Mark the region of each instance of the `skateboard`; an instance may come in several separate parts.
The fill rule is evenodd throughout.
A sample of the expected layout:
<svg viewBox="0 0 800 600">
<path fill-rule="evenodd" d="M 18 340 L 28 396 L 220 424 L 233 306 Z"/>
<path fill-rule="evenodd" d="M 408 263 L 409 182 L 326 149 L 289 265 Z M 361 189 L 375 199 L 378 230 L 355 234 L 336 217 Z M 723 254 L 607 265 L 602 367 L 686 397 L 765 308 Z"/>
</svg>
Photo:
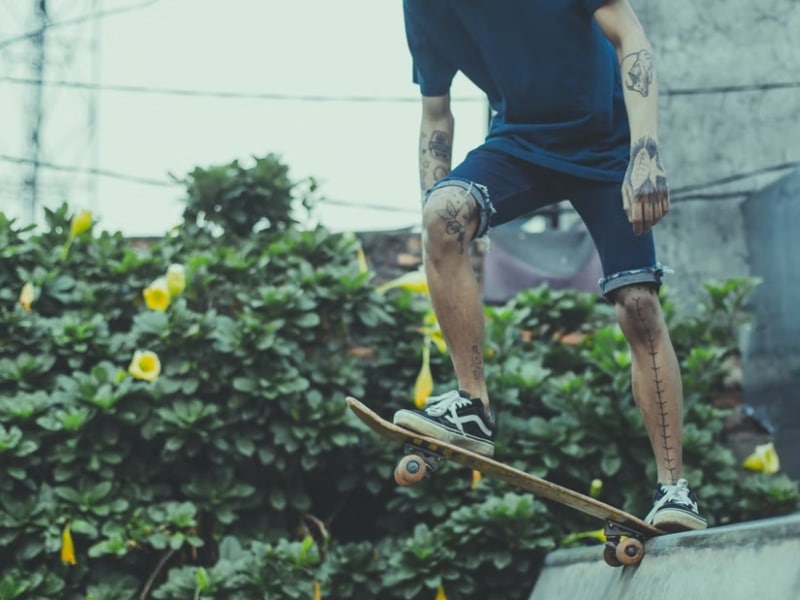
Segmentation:
<svg viewBox="0 0 800 600">
<path fill-rule="evenodd" d="M 414 485 L 433 473 L 443 460 L 449 460 L 480 472 L 485 476 L 496 478 L 535 495 L 561 504 L 603 521 L 606 541 L 603 551 L 603 557 L 606 563 L 614 567 L 636 565 L 643 559 L 646 541 L 665 532 L 617 508 L 575 491 L 529 474 L 493 459 L 398 426 L 382 418 L 356 398 L 347 396 L 346 402 L 354 414 L 374 432 L 403 446 L 403 454 L 394 471 L 395 482 L 403 486 Z"/>
</svg>

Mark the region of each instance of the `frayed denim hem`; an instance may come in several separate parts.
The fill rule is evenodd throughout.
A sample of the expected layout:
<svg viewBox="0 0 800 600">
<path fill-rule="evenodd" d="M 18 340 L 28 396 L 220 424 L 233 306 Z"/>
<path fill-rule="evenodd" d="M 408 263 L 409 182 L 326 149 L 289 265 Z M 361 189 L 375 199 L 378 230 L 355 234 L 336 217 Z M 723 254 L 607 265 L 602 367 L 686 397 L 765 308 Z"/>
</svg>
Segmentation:
<svg viewBox="0 0 800 600">
<path fill-rule="evenodd" d="M 489 232 L 491 216 L 497 213 L 489 197 L 488 190 L 485 186 L 468 180 L 454 177 L 441 179 L 425 192 L 424 202 L 428 202 L 427 201 L 432 192 L 440 188 L 451 186 L 460 187 L 470 194 L 476 202 L 480 211 L 480 222 L 473 239 L 477 239 L 486 235 Z"/>
<path fill-rule="evenodd" d="M 652 283 L 659 289 L 662 282 L 662 278 L 665 273 L 671 273 L 674 271 L 663 265 L 658 262 L 655 266 L 643 268 L 623 271 L 609 275 L 600 279 L 598 283 L 603 295 L 608 298 L 613 291 L 626 286 L 643 283 Z"/>
</svg>

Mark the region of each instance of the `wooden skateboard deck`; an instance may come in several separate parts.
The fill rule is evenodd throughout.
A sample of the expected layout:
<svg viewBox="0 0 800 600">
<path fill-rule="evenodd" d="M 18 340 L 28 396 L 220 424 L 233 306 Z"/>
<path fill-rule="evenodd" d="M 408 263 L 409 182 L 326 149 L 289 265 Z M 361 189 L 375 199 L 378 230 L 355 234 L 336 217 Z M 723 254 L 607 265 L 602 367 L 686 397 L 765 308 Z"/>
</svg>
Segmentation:
<svg viewBox="0 0 800 600">
<path fill-rule="evenodd" d="M 468 468 L 476 470 L 486 476 L 499 479 L 536 496 L 553 501 L 604 521 L 607 541 L 604 556 L 606 562 L 613 566 L 638 564 L 644 553 L 643 543 L 649 538 L 664 534 L 665 532 L 626 512 L 583 494 L 532 475 L 493 459 L 398 426 L 382 418 L 356 398 L 347 397 L 346 401 L 349 407 L 362 422 L 379 435 L 405 446 L 405 455 L 395 471 L 395 479 L 402 485 L 410 485 L 423 477 L 427 471 L 433 471 L 439 459 L 449 460 Z"/>
</svg>

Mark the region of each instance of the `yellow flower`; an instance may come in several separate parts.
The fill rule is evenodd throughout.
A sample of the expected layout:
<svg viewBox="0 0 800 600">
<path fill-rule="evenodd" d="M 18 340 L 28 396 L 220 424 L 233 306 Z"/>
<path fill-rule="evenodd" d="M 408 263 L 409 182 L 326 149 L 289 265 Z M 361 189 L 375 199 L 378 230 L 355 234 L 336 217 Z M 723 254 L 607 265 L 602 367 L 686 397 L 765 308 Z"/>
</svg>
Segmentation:
<svg viewBox="0 0 800 600">
<path fill-rule="evenodd" d="M 76 565 L 76 561 L 73 542 L 70 530 L 70 526 L 67 522 L 62 532 L 62 541 L 60 554 L 62 562 L 72 565 Z"/>
<path fill-rule="evenodd" d="M 160 277 L 151 283 L 148 287 L 143 290 L 143 294 L 147 307 L 151 310 L 165 311 L 171 302 L 171 297 L 166 278 Z"/>
<path fill-rule="evenodd" d="M 74 216 L 70 224 L 70 232 L 68 238 L 63 247 L 61 253 L 61 260 L 66 260 L 74 238 L 80 235 L 92 227 L 92 213 L 89 211 L 82 211 Z"/>
<path fill-rule="evenodd" d="M 429 294 L 429 292 L 426 275 L 423 270 L 418 270 L 403 274 L 403 275 L 380 286 L 376 289 L 379 293 L 383 293 L 392 288 L 400 288 L 405 289 L 413 293 Z"/>
<path fill-rule="evenodd" d="M 155 353 L 148 351 L 141 351 L 137 350 L 134 355 L 128 369 L 128 371 L 134 378 L 151 382 L 154 382 L 158 377 L 160 373 L 161 367 L 160 361 L 158 357 Z"/>
<path fill-rule="evenodd" d="M 753 453 L 745 459 L 743 466 L 750 470 L 773 474 L 778 472 L 780 468 L 780 460 L 772 442 L 765 444 L 756 446 Z"/>
<path fill-rule="evenodd" d="M 589 493 L 590 497 L 595 498 L 599 497 L 603 487 L 603 481 L 599 479 L 594 479 L 591 483 Z"/>
<path fill-rule="evenodd" d="M 35 298 L 35 290 L 33 284 L 30 282 L 26 282 L 23 286 L 20 293 L 18 302 L 22 306 L 25 311 L 30 312 L 31 310 L 31 306 Z"/>
<path fill-rule="evenodd" d="M 360 243 L 356 252 L 357 263 L 359 268 L 359 273 L 364 273 L 368 272 L 368 265 L 365 253 Z"/>
<path fill-rule="evenodd" d="M 429 340 L 433 342 L 436 346 L 440 353 L 446 353 L 447 349 L 446 343 L 443 337 L 443 335 L 440 329 L 437 329 L 429 334 Z"/>
<path fill-rule="evenodd" d="M 598 529 L 600 530 L 585 531 L 569 535 L 562 540 L 561 545 L 566 546 L 580 541 L 595 540 L 601 543 L 605 543 L 607 541 L 604 529 Z"/>
<path fill-rule="evenodd" d="M 93 216 L 91 211 L 83 210 L 73 217 L 70 227 L 70 237 L 75 237 L 80 235 L 91 228 L 93 221 Z"/>
<path fill-rule="evenodd" d="M 424 405 L 426 400 L 431 394 L 433 390 L 433 380 L 430 365 L 430 346 L 426 343 L 423 347 L 423 359 L 421 367 L 415 383 L 414 394 L 414 401 L 416 406 L 420 409 Z"/>
<path fill-rule="evenodd" d="M 166 282 L 167 288 L 171 297 L 175 297 L 181 294 L 184 290 L 186 286 L 185 273 L 185 269 L 183 265 L 179 264 L 173 264 L 168 267 L 166 274 Z"/>
<path fill-rule="evenodd" d="M 471 489 L 476 489 L 478 486 L 480 482 L 482 477 L 481 473 L 477 470 L 472 469 L 472 478 Z"/>
<path fill-rule="evenodd" d="M 424 320 L 424 327 L 420 330 L 426 338 L 426 342 L 433 342 L 441 353 L 445 353 L 448 350 L 440 327 L 434 312 L 431 310 L 426 313 Z"/>
<path fill-rule="evenodd" d="M 445 591 L 442 585 L 441 584 L 438 588 L 435 600 L 447 600 L 446 596 Z"/>
</svg>

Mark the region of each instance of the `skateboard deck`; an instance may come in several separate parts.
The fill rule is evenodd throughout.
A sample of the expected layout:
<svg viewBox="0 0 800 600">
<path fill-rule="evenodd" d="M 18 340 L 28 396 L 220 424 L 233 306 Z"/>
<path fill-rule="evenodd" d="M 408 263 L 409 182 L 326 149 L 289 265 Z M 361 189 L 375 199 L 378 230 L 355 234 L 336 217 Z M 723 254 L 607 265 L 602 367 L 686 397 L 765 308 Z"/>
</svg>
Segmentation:
<svg viewBox="0 0 800 600">
<path fill-rule="evenodd" d="M 527 473 L 496 460 L 393 424 L 381 417 L 356 398 L 347 396 L 346 402 L 354 414 L 375 433 L 404 446 L 404 455 L 395 470 L 395 480 L 401 485 L 412 485 L 434 470 L 441 459 L 449 460 L 471 469 L 479 471 L 482 475 L 498 479 L 538 497 L 554 501 L 605 522 L 605 535 L 607 540 L 603 555 L 606 562 L 612 566 L 633 565 L 641 561 L 644 553 L 644 542 L 665 532 L 628 513 L 593 498 Z"/>
</svg>

